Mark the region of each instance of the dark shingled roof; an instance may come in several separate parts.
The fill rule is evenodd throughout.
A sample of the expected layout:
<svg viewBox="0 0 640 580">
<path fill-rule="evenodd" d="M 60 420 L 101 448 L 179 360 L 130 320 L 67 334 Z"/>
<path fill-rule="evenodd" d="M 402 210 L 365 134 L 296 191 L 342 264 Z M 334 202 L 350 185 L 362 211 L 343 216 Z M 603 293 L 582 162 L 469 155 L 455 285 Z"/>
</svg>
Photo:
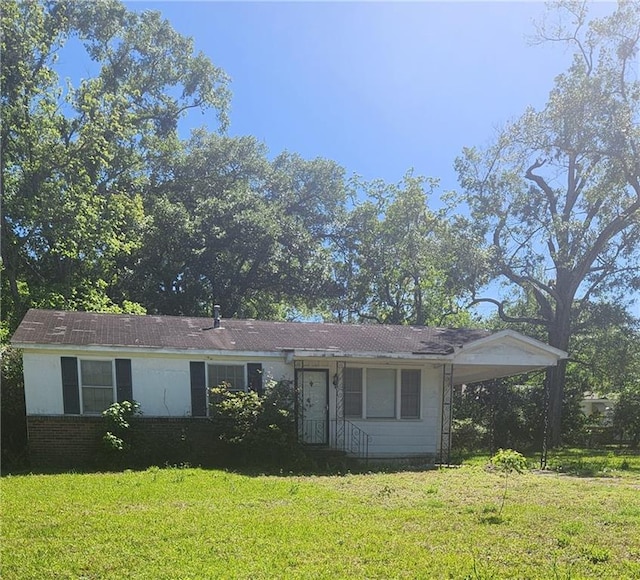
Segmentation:
<svg viewBox="0 0 640 580">
<path fill-rule="evenodd" d="M 404 353 L 440 355 L 451 353 L 454 348 L 490 335 L 488 331 L 473 329 L 453 329 L 391 325 L 366 325 L 300 322 L 279 322 L 232 319 L 222 319 L 221 328 L 214 329 L 212 318 L 113 314 L 41 310 L 31 309 L 27 314 L 13 336 L 12 342 L 18 344 L 84 346 L 104 346 L 178 349 L 204 351 L 219 350 L 227 351 L 278 352 L 284 349 L 331 351 L 355 353 Z"/>
</svg>

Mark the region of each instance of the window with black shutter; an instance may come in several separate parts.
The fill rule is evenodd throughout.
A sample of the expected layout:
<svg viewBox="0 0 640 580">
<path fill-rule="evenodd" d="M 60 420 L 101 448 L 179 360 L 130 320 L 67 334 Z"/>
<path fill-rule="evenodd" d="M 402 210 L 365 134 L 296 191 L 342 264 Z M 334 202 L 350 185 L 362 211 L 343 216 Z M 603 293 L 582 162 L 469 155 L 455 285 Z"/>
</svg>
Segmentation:
<svg viewBox="0 0 640 580">
<path fill-rule="evenodd" d="M 133 401 L 133 393 L 132 378 L 131 363 L 130 359 L 115 359 L 116 376 L 117 402 L 129 401 Z"/>
<path fill-rule="evenodd" d="M 262 395 L 264 390 L 263 382 L 262 369 L 262 363 L 248 363 L 247 365 L 248 385 L 249 389 L 256 391 L 260 395 Z"/>
<path fill-rule="evenodd" d="M 190 362 L 190 376 L 191 398 L 192 416 L 197 417 L 207 416 L 207 400 L 206 389 L 205 366 L 205 362 Z"/>
<path fill-rule="evenodd" d="M 61 357 L 62 386 L 63 392 L 63 408 L 65 414 L 80 414 L 80 402 L 79 387 L 77 357 Z"/>
</svg>

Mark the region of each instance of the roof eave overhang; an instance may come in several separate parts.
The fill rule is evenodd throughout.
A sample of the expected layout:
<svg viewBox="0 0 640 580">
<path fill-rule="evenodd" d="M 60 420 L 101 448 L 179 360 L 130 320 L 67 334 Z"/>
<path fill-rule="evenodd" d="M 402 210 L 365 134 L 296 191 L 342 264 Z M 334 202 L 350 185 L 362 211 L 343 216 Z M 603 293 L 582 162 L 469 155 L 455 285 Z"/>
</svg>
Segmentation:
<svg viewBox="0 0 640 580">
<path fill-rule="evenodd" d="M 260 358 L 282 358 L 282 351 L 243 351 L 211 349 L 176 348 L 141 346 L 105 345 L 78 345 L 56 344 L 41 344 L 12 342 L 12 346 L 27 352 L 48 352 L 53 353 L 58 352 L 92 354 L 98 356 L 102 354 L 116 353 L 127 354 L 131 356 L 171 355 L 194 358 L 211 356 L 230 357 L 234 356 Z"/>
<path fill-rule="evenodd" d="M 404 352 L 392 353 L 361 351 L 326 350 L 306 349 L 283 348 L 287 361 L 293 361 L 302 359 L 315 358 L 350 359 L 363 360 L 385 360 L 396 361 L 401 360 L 439 362 L 450 362 L 453 355 L 441 354 L 417 353 L 408 353 Z"/>
</svg>

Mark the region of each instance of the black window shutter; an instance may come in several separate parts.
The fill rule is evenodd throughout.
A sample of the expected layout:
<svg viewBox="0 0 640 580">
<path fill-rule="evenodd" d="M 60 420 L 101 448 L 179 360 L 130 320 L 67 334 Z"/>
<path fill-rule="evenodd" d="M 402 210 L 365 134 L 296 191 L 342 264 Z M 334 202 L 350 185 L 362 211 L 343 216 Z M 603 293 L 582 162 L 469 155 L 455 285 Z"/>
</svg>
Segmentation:
<svg viewBox="0 0 640 580">
<path fill-rule="evenodd" d="M 63 396 L 63 404 L 64 414 L 80 414 L 79 384 L 77 358 L 75 357 L 61 357 L 61 368 Z"/>
<path fill-rule="evenodd" d="M 190 362 L 190 376 L 191 394 L 192 416 L 197 417 L 206 416 L 206 397 L 205 362 Z"/>
<path fill-rule="evenodd" d="M 117 402 L 132 401 L 133 397 L 132 388 L 132 382 L 131 359 L 115 359 L 117 396 Z"/>
<path fill-rule="evenodd" d="M 248 379 L 248 383 L 249 389 L 255 391 L 262 396 L 263 392 L 263 386 L 262 367 L 262 363 L 248 363 L 247 366 Z"/>
</svg>

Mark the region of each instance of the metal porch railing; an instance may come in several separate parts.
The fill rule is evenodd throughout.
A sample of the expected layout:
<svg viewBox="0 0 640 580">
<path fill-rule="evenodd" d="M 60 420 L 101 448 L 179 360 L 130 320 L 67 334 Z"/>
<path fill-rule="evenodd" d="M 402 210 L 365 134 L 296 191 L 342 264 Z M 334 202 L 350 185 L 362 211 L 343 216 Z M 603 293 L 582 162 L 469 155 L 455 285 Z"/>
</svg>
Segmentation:
<svg viewBox="0 0 640 580">
<path fill-rule="evenodd" d="M 369 454 L 369 445 L 372 437 L 359 427 L 350 421 L 341 419 L 333 420 L 329 423 L 325 420 L 316 420 L 304 419 L 301 423 L 301 428 L 299 432 L 302 441 L 306 444 L 313 445 L 326 445 L 334 449 L 340 450 L 353 457 L 367 461 Z M 329 433 L 327 429 L 330 424 L 333 432 Z M 340 425 L 340 430 L 336 429 Z"/>
<path fill-rule="evenodd" d="M 367 460 L 369 455 L 369 445 L 372 437 L 355 424 L 347 420 L 342 419 L 338 419 L 333 421 L 336 427 L 340 423 L 342 428 L 340 438 L 336 438 L 336 447 L 350 455 L 357 458 Z M 334 433 L 339 432 L 335 428 Z"/>
</svg>

